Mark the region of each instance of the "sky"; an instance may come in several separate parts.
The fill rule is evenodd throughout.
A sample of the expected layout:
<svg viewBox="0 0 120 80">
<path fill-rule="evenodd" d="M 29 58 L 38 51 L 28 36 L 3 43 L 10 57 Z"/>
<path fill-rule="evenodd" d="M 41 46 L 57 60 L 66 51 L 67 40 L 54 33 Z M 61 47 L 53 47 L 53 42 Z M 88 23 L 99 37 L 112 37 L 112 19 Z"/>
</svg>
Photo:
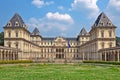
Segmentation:
<svg viewBox="0 0 120 80">
<path fill-rule="evenodd" d="M 25 23 L 28 27 L 28 31 L 29 29 L 31 33 L 34 29 L 36 27 L 39 29 L 41 36 L 48 37 L 55 37 L 59 36 L 68 37 L 77 37 L 83 27 L 89 32 L 96 19 L 101 12 L 104 12 L 109 18 L 117 28 L 116 29 L 116 36 L 120 37 L 120 0 L 0 0 L 0 32 L 4 31 L 3 26 L 7 24 L 8 21 L 12 18 L 15 13 L 18 13 L 22 18 Z"/>
</svg>

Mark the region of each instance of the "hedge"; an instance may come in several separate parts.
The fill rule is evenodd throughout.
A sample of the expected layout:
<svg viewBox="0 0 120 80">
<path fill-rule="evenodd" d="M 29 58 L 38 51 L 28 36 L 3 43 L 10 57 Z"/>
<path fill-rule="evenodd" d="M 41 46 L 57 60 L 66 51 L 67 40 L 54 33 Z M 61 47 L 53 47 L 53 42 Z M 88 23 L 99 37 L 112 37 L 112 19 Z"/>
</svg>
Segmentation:
<svg viewBox="0 0 120 80">
<path fill-rule="evenodd" d="M 0 64 L 11 64 L 24 63 L 32 63 L 34 61 L 30 60 L 0 60 Z"/>
<path fill-rule="evenodd" d="M 120 65 L 120 62 L 115 61 L 117 62 L 113 61 L 83 61 L 83 63 L 91 63 L 104 64 L 111 64 L 116 65 Z"/>
</svg>

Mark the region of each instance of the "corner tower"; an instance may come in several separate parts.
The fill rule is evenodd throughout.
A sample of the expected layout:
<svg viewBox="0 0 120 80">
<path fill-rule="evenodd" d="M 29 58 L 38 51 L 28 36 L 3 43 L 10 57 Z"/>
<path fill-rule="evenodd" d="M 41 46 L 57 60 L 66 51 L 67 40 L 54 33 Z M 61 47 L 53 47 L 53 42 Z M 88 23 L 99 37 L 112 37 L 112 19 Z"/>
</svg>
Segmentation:
<svg viewBox="0 0 120 80">
<path fill-rule="evenodd" d="M 91 30 L 90 33 L 91 37 L 90 35 L 90 40 L 94 41 L 94 43 L 96 44 L 95 48 L 96 46 L 97 50 L 111 47 L 115 47 L 116 43 L 116 37 L 115 30 L 116 26 L 114 25 L 113 24 L 110 19 L 106 16 L 106 14 L 102 12 L 98 17 L 95 22 L 94 25 L 93 25 Z"/>
<path fill-rule="evenodd" d="M 80 44 L 81 45 L 87 42 L 88 40 L 89 42 L 89 36 L 90 36 L 88 32 L 87 32 L 85 28 L 82 28 L 82 29 L 79 34 L 78 36 L 78 40 Z"/>
<path fill-rule="evenodd" d="M 28 40 L 29 42 L 30 38 L 30 33 L 27 29 L 27 27 L 19 14 L 15 13 L 14 15 L 8 22 L 4 27 L 4 46 L 16 48 L 21 48 L 24 46 L 22 44 L 24 43 L 22 41 Z"/>
<path fill-rule="evenodd" d="M 35 27 L 35 28 L 31 34 L 30 36 L 31 38 L 31 42 L 35 43 L 35 44 L 39 45 L 42 38 L 38 29 L 38 28 Z"/>
</svg>

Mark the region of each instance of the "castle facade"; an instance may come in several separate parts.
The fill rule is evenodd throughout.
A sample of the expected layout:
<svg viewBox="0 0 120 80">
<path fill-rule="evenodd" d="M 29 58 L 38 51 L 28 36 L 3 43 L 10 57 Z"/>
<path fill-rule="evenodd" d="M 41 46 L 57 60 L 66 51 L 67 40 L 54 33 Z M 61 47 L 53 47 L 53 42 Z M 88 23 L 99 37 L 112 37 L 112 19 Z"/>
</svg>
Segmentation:
<svg viewBox="0 0 120 80">
<path fill-rule="evenodd" d="M 57 36 L 59 37 L 44 37 L 42 36 L 37 28 L 34 29 L 32 33 L 28 30 L 26 25 L 19 14 L 16 13 L 8 22 L 4 27 L 4 46 L 8 48 L 14 48 L 18 50 L 18 52 L 14 54 L 14 53 L 7 51 L 9 52 L 1 52 L 0 57 L 1 55 L 1 59 L 6 60 L 29 60 L 41 61 L 56 62 L 62 62 L 66 61 L 67 62 L 87 60 L 102 60 L 106 61 L 108 60 L 115 61 L 119 61 L 119 56 L 120 50 L 117 46 L 116 48 L 116 35 L 115 31 L 116 27 L 106 15 L 106 14 L 102 12 L 98 17 L 95 22 L 92 26 L 90 32 L 87 32 L 84 27 L 77 36 L 73 38 L 65 37 Z"/>
</svg>

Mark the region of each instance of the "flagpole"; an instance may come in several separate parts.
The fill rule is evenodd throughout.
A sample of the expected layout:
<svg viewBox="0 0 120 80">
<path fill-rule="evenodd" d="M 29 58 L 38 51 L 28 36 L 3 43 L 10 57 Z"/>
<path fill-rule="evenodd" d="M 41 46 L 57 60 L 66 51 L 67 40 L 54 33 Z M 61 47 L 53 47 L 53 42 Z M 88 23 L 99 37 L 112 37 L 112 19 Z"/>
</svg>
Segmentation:
<svg viewBox="0 0 120 80">
<path fill-rule="evenodd" d="M 69 48 L 71 47 L 69 41 L 68 42 L 68 54 L 69 52 Z"/>
</svg>

